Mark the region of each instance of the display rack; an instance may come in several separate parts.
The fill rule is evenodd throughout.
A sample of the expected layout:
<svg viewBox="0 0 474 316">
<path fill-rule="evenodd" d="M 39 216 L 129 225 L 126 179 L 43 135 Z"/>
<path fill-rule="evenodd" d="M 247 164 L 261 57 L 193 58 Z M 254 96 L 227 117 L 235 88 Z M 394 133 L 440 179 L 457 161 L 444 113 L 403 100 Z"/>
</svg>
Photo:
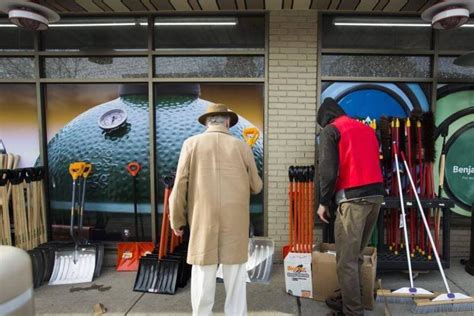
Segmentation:
<svg viewBox="0 0 474 316">
<path fill-rule="evenodd" d="M 419 199 L 423 208 L 427 208 L 434 209 L 438 208 L 442 210 L 441 225 L 442 233 L 440 259 L 444 268 L 449 268 L 450 264 L 450 223 L 451 209 L 455 206 L 452 200 L 442 198 L 440 199 Z M 397 255 L 390 251 L 384 242 L 379 242 L 377 246 L 378 255 L 377 266 L 377 271 L 400 270 L 407 270 L 407 262 L 405 252 L 402 251 Z M 399 198 L 393 197 L 386 197 L 381 207 L 377 225 L 378 241 L 385 241 L 384 222 L 384 212 L 388 210 L 400 208 L 400 202 Z M 438 270 L 435 258 L 428 260 L 427 256 L 416 255 L 412 260 L 412 264 L 413 270 L 423 271 L 430 270 Z M 323 242 L 334 243 L 334 220 L 332 220 L 329 225 L 323 225 Z M 416 208 L 416 200 L 412 198 L 405 198 L 405 208 Z"/>
</svg>

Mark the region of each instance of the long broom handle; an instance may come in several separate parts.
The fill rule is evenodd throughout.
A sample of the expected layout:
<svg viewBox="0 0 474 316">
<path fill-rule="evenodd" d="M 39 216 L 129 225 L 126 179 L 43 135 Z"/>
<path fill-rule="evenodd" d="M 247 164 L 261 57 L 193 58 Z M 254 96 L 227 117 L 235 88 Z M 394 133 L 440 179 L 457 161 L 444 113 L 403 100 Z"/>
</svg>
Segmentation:
<svg viewBox="0 0 474 316">
<path fill-rule="evenodd" d="M 405 247 L 409 271 L 409 275 L 410 283 L 411 288 L 414 288 L 414 283 L 413 279 L 411 262 L 410 251 L 410 245 L 408 236 L 406 218 L 404 202 L 403 193 L 401 183 L 399 166 L 398 161 L 398 156 L 397 152 L 398 152 L 395 141 L 393 144 L 394 148 L 394 155 L 396 168 L 398 188 L 399 190 L 400 203 L 402 215 L 403 226 L 403 230 L 406 244 Z"/>
<path fill-rule="evenodd" d="M 404 164 L 408 171 L 407 173 L 409 178 L 410 183 L 413 189 L 417 203 L 418 209 L 420 213 L 423 223 L 431 244 L 438 266 L 440 272 L 446 289 L 447 293 L 451 293 L 451 291 L 446 278 L 440 259 L 432 237 L 431 232 L 426 219 L 418 194 L 415 189 L 415 185 L 412 178 L 411 173 L 408 168 L 403 152 L 401 153 Z"/>
</svg>

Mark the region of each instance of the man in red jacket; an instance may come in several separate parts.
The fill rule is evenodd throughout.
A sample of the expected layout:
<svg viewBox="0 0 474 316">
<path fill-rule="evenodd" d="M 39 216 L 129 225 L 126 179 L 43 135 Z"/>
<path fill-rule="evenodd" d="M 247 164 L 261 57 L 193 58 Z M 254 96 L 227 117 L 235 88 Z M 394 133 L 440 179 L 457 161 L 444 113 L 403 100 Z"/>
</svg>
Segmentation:
<svg viewBox="0 0 474 316">
<path fill-rule="evenodd" d="M 328 207 L 332 201 L 338 205 L 335 223 L 335 233 L 337 272 L 342 297 L 336 297 L 326 301 L 327 305 L 336 310 L 335 315 L 364 315 L 364 310 L 361 300 L 359 272 L 363 257 L 362 252 L 368 242 L 377 218 L 384 194 L 383 181 L 379 160 L 379 145 L 374 131 L 369 127 L 347 116 L 342 108 L 332 98 L 326 98 L 317 113 L 317 122 L 322 127 L 319 142 L 320 205 L 318 211 L 318 215 L 323 222 L 328 223 L 329 217 Z"/>
</svg>

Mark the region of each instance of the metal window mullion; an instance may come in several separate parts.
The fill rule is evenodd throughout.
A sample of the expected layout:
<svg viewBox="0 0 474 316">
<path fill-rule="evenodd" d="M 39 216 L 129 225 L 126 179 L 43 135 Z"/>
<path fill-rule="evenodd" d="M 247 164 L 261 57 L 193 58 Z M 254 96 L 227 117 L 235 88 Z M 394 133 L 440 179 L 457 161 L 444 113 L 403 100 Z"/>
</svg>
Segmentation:
<svg viewBox="0 0 474 316">
<path fill-rule="evenodd" d="M 360 82 L 418 82 L 422 82 L 420 83 L 426 82 L 431 83 L 433 79 L 430 77 L 425 78 L 395 77 L 356 77 L 336 76 L 321 76 L 321 81 L 334 81 L 351 82 L 355 81 Z"/>
<path fill-rule="evenodd" d="M 147 57 L 148 55 L 147 51 L 143 50 L 137 51 L 122 51 L 105 50 L 101 51 L 86 51 L 88 52 L 80 51 L 39 51 L 39 55 L 43 57 L 85 57 L 96 56 L 103 57 L 103 56 L 110 57 L 108 56 L 117 57 L 123 56 L 126 57 Z"/>
<path fill-rule="evenodd" d="M 317 28 L 318 26 L 317 35 L 317 63 L 316 61 L 317 69 L 317 76 L 316 80 L 317 84 L 316 91 L 316 111 L 319 109 L 318 105 L 322 101 L 320 100 L 322 93 L 322 82 L 323 82 L 321 73 L 322 55 L 323 48 L 322 47 L 322 38 L 323 32 L 322 27 L 323 13 L 320 12 L 318 15 Z M 319 181 L 319 148 L 318 143 L 319 142 L 315 141 L 315 155 L 314 159 L 315 171 L 315 179 L 316 183 L 320 182 Z M 317 189 L 318 185 L 316 184 L 314 193 L 315 199 L 315 206 L 319 205 L 319 196 L 317 193 Z M 315 135 L 319 133 L 320 129 L 319 125 L 316 121 L 315 128 Z M 316 140 L 316 135 L 314 139 Z M 312 224 L 315 225 L 315 223 Z"/>
<path fill-rule="evenodd" d="M 321 48 L 321 54 L 332 55 L 338 54 L 345 55 L 391 55 L 406 56 L 431 55 L 435 52 L 432 50 L 416 49 L 412 50 L 390 49 L 363 49 L 341 48 Z"/>
<path fill-rule="evenodd" d="M 433 79 L 432 83 L 431 96 L 431 103 L 430 110 L 434 113 L 435 113 L 437 101 L 437 94 L 438 76 L 439 54 L 439 31 L 435 29 L 433 29 L 432 34 L 432 38 L 434 50 L 434 53 L 432 59 L 432 77 Z"/>
<path fill-rule="evenodd" d="M 268 236 L 268 193 L 269 195 L 268 188 L 269 188 L 268 183 L 268 136 L 269 114 L 269 84 L 268 86 L 269 71 L 269 12 L 266 12 L 264 19 L 265 19 L 265 34 L 264 65 L 264 116 L 263 129 L 264 127 L 263 144 L 264 145 L 263 152 L 264 152 L 263 159 L 264 166 L 263 167 L 263 184 L 264 182 L 263 191 L 263 235 Z"/>
<path fill-rule="evenodd" d="M 40 153 L 39 157 L 40 163 L 44 168 L 44 176 L 43 187 L 44 197 L 42 200 L 42 207 L 46 210 L 47 239 L 48 241 L 52 239 L 52 218 L 49 195 L 49 173 L 47 151 L 47 136 L 46 113 L 44 90 L 41 82 L 42 62 L 39 55 L 40 43 L 40 32 L 35 32 L 34 37 L 34 60 L 35 82 L 35 87 L 37 119 L 39 131 L 39 149 Z"/>
<path fill-rule="evenodd" d="M 132 83 L 130 82 L 137 83 L 147 83 L 149 79 L 145 78 L 76 78 L 39 78 L 40 83 L 96 83 Z"/>
<path fill-rule="evenodd" d="M 152 240 L 155 245 L 158 241 L 157 234 L 158 236 L 158 205 L 157 201 L 156 160 L 156 110 L 154 104 L 154 89 L 153 85 L 154 63 L 153 51 L 154 47 L 154 17 L 150 16 L 148 18 L 148 39 L 147 53 L 148 63 L 148 76 L 147 80 L 148 88 L 149 124 L 149 156 L 150 188 L 151 230 Z"/>
<path fill-rule="evenodd" d="M 265 49 L 168 49 L 164 50 L 159 50 L 151 52 L 155 56 L 218 56 L 241 55 L 263 55 L 266 53 Z"/>
<path fill-rule="evenodd" d="M 216 82 L 223 83 L 265 83 L 265 77 L 257 78 L 235 77 L 225 77 L 227 78 L 219 77 L 214 78 L 206 77 L 174 77 L 170 78 L 166 77 L 157 77 L 152 79 L 153 82 L 195 82 L 212 83 Z"/>
</svg>

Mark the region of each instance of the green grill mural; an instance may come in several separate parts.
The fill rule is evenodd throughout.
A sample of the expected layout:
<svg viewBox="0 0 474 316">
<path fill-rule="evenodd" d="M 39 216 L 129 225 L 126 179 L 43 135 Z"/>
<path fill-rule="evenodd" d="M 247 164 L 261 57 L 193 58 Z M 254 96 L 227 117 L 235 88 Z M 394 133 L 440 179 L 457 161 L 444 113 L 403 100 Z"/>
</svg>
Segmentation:
<svg viewBox="0 0 474 316">
<path fill-rule="evenodd" d="M 67 170 L 69 163 L 80 160 L 92 162 L 94 170 L 87 183 L 87 192 L 86 211 L 98 218 L 104 216 L 108 219 L 107 231 L 112 230 L 116 235 L 111 239 L 117 239 L 118 234 L 124 227 L 133 228 L 133 203 L 132 180 L 125 167 L 130 161 L 137 161 L 143 166 L 137 181 L 137 191 L 140 213 L 146 214 L 148 222 L 150 212 L 149 171 L 149 125 L 148 94 L 146 85 L 121 85 L 118 98 L 95 106 L 79 115 L 60 129 L 48 143 L 48 154 L 50 177 L 50 198 L 55 220 L 67 217 L 70 208 L 71 188 L 71 178 Z M 204 112 L 210 102 L 199 98 L 200 88 L 198 84 L 159 84 L 155 86 L 156 131 L 156 170 L 158 182 L 157 195 L 159 212 L 162 212 L 162 195 L 163 187 L 160 180 L 163 175 L 174 174 L 182 144 L 189 137 L 203 132 L 205 128 L 197 122 L 197 117 Z M 263 229 L 263 196 L 252 197 L 251 204 L 252 219 L 259 232 Z M 263 134 L 253 148 L 255 158 L 261 175 L 263 171 Z M 242 129 L 253 124 L 239 115 L 239 123 L 230 130 L 237 137 L 242 139 Z M 147 229 L 151 223 L 146 223 Z"/>
<path fill-rule="evenodd" d="M 443 150 L 443 135 L 446 135 L 444 151 L 446 152 L 446 160 L 444 190 L 442 196 L 451 198 L 455 201 L 456 205 L 454 212 L 466 216 L 471 216 L 471 207 L 474 202 L 474 85 L 470 84 L 449 84 L 449 85 L 438 85 L 438 98 L 435 115 L 437 128 L 436 133 L 436 142 L 437 158 L 436 165 L 439 165 L 439 158 Z M 435 183 L 438 183 L 439 174 L 435 171 Z"/>
</svg>

